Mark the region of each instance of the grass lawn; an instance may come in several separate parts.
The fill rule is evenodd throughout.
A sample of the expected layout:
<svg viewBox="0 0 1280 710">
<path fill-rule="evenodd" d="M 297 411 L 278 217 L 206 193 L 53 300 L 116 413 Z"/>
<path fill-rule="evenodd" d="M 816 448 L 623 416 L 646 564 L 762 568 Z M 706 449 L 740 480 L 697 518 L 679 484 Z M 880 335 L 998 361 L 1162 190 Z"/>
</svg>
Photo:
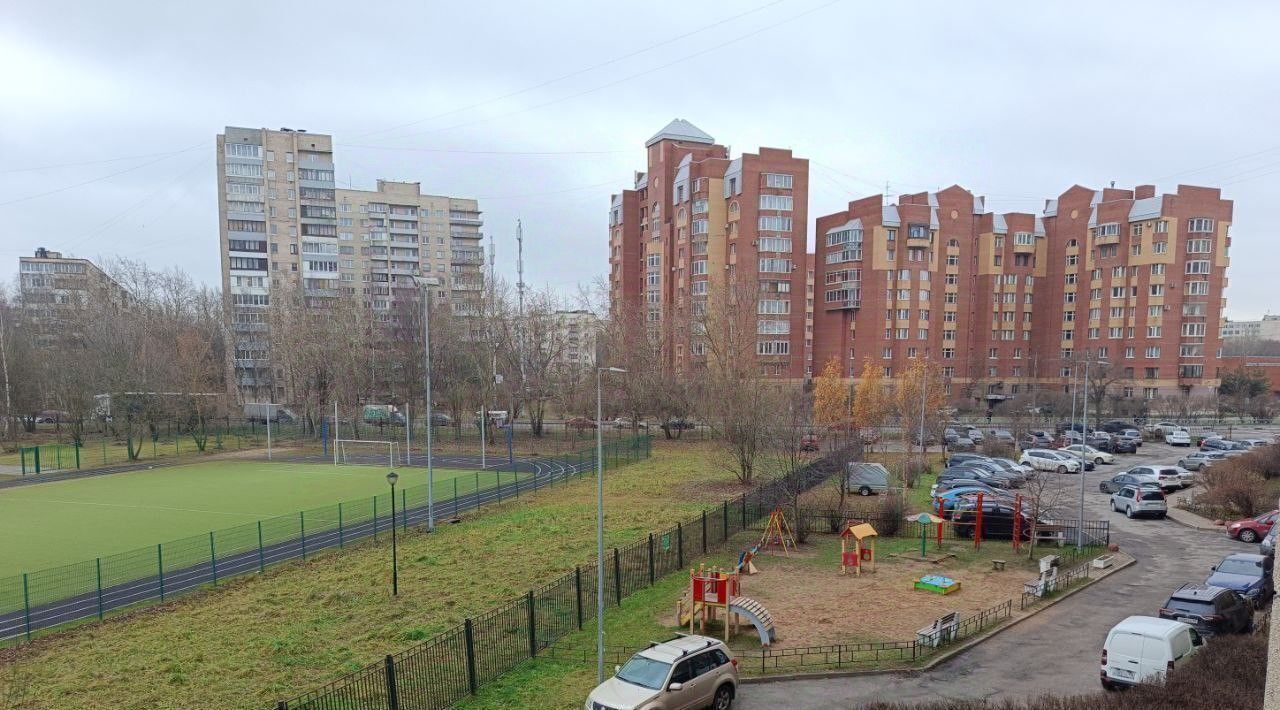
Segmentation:
<svg viewBox="0 0 1280 710">
<path fill-rule="evenodd" d="M 306 691 L 445 629 L 554 578 L 595 555 L 595 480 L 589 477 L 490 507 L 429 535 L 413 530 L 400 538 L 400 595 L 390 597 L 389 540 L 369 541 L 230 582 L 223 588 L 188 596 L 157 609 L 85 626 L 8 649 L 0 657 L 0 697 L 23 697 L 16 707 L 100 708 L 105 707 L 269 707 L 274 700 Z M 653 458 L 611 471 L 606 477 L 606 544 L 621 545 L 669 525 L 742 490 L 729 472 L 710 463 L 710 445 L 655 442 Z"/>
<path fill-rule="evenodd" d="M 362 497 L 387 494 L 386 467 L 227 461 L 201 463 L 0 489 L 0 575 L 6 576 L 82 561 L 236 525 Z M 452 496 L 452 477 L 474 488 L 474 471 L 435 470 L 438 497 Z M 402 474 L 402 483 L 412 486 L 425 483 L 425 474 L 411 468 Z M 492 471 L 481 475 L 493 479 Z"/>
</svg>

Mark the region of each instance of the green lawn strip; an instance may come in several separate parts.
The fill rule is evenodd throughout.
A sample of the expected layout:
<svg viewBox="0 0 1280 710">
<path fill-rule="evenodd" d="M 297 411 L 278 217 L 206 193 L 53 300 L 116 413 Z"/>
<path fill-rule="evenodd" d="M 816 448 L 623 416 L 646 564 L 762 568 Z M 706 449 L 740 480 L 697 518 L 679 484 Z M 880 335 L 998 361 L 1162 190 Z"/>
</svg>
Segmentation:
<svg viewBox="0 0 1280 710">
<path fill-rule="evenodd" d="M 432 536 L 412 529 L 400 538 L 400 596 L 390 597 L 390 552 L 387 537 L 271 569 L 264 575 L 237 579 L 223 589 L 192 595 L 160 609 L 84 627 L 10 650 L 4 664 L 16 664 L 17 673 L 0 666 L 0 698 L 10 683 L 24 686 L 35 707 L 84 708 L 115 707 L 260 707 L 314 688 L 450 627 L 557 577 L 594 557 L 595 482 L 588 478 L 529 494 L 467 517 L 458 525 L 441 525 Z M 654 458 L 608 472 L 607 545 L 621 545 L 687 517 L 732 489 L 730 473 L 706 463 L 706 446 L 656 447 Z"/>
<path fill-rule="evenodd" d="M 0 549 L 0 577 L 83 562 L 196 535 L 347 501 L 383 496 L 383 506 L 390 508 L 384 467 L 232 461 L 208 462 L 0 489 L 0 539 L 7 541 Z M 436 469 L 437 499 L 453 496 L 452 478 L 459 477 L 459 494 L 475 489 L 476 475 L 472 471 Z M 425 475 L 412 468 L 400 479 L 411 506 L 425 500 Z M 479 475 L 481 488 L 492 486 L 500 475 L 485 471 Z"/>
</svg>

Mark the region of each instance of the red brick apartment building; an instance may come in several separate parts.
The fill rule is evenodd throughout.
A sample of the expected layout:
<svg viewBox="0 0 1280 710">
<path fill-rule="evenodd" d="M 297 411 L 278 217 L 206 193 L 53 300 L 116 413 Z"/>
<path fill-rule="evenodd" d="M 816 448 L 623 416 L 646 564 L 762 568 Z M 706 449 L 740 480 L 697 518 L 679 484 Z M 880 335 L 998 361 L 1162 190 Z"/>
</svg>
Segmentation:
<svg viewBox="0 0 1280 710">
<path fill-rule="evenodd" d="M 894 205 L 877 195 L 849 202 L 847 210 L 816 218 L 815 294 L 812 368 L 819 372 L 830 358 L 837 357 L 846 376 L 856 377 L 868 357 L 890 378 L 902 372 L 913 358 L 927 357 L 941 364 L 953 397 L 1000 400 L 1034 388 L 1063 388 L 1069 381 L 1067 366 L 1085 356 L 1108 359 L 1120 377 L 1113 386 L 1126 396 L 1152 398 L 1184 392 L 1203 395 L 1216 387 L 1220 346 L 1219 328 L 1233 205 L 1217 189 L 1182 185 L 1172 194 L 1157 195 L 1153 185 L 1132 189 L 1073 187 L 1047 203 L 1041 214 L 987 212 L 982 198 L 956 185 L 938 192 L 900 196 Z"/>
<path fill-rule="evenodd" d="M 1269 391 L 1273 396 L 1280 397 L 1280 356 L 1225 356 L 1220 359 L 1218 365 L 1218 375 L 1242 369 L 1253 374 L 1261 375 L 1267 379 Z"/>
<path fill-rule="evenodd" d="M 642 314 L 647 325 L 663 332 L 664 354 L 675 371 L 684 372 L 707 360 L 707 343 L 689 324 L 705 313 L 709 303 L 731 286 L 757 289 L 756 352 L 763 376 L 800 379 L 805 376 L 805 307 L 807 235 L 808 160 L 794 157 L 790 150 L 766 148 L 731 159 L 727 148 L 686 120 L 675 119 L 646 142 L 648 169 L 635 175 L 633 188 L 612 196 L 609 216 L 611 305 L 615 313 Z"/>
</svg>

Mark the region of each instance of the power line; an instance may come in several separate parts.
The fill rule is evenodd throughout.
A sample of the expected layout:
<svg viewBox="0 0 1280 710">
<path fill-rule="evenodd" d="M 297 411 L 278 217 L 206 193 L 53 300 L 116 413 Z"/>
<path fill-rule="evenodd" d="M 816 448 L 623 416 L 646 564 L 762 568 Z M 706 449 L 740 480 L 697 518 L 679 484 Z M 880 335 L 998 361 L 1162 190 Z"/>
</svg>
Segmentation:
<svg viewBox="0 0 1280 710">
<path fill-rule="evenodd" d="M 88 180 L 39 193 L 29 195 L 0 203 L 0 207 L 11 205 L 59 193 L 105 180 L 149 166 L 208 145 L 205 141 L 185 149 L 167 154 L 162 157 L 122 170 L 113 173 Z"/>
<path fill-rule="evenodd" d="M 356 135 L 360 138 L 397 130 L 477 108 L 527 93 L 625 60 L 692 36 L 721 25 L 761 11 L 770 7 L 780 4 L 786 0 L 775 0 L 752 9 L 717 21 L 663 41 L 599 63 L 496 97 L 484 100 L 473 104 L 405 123 Z"/>
<path fill-rule="evenodd" d="M 173 151 L 164 153 L 155 153 L 127 156 L 121 156 L 96 160 L 81 161 L 11 169 L 0 170 L 0 174 L 9 174 L 57 169 L 67 167 L 80 167 L 129 160 L 171 155 L 174 155 Z"/>
<path fill-rule="evenodd" d="M 573 99 L 624 83 L 631 80 L 675 66 L 760 34 L 771 31 L 843 1 L 844 0 L 831 0 L 823 4 L 779 21 L 773 24 L 739 36 L 727 41 L 681 57 L 673 61 L 608 82 L 578 92 L 496 116 L 483 118 L 449 126 L 408 134 L 402 137 L 408 137 L 452 130 L 490 122 L 528 112 Z"/>
<path fill-rule="evenodd" d="M 449 149 L 418 147 L 403 147 L 359 144 L 335 144 L 335 147 L 395 151 L 440 153 L 449 154 L 501 155 L 544 156 L 601 155 L 627 153 L 633 151 L 621 149 L 613 150 L 536 151 L 475 150 L 461 149 Z"/>
<path fill-rule="evenodd" d="M 1155 181 L 1165 180 L 1170 178 L 1202 171 L 1240 161 L 1280 149 L 1280 146 L 1275 146 L 1249 154 L 1226 160 L 1209 164 L 1201 167 L 1174 173 L 1156 178 Z"/>
<path fill-rule="evenodd" d="M 617 181 L 612 180 L 594 184 L 543 192 L 516 195 L 498 196 L 481 196 L 472 199 L 481 200 L 511 200 L 560 194 L 601 187 L 615 185 Z"/>
</svg>

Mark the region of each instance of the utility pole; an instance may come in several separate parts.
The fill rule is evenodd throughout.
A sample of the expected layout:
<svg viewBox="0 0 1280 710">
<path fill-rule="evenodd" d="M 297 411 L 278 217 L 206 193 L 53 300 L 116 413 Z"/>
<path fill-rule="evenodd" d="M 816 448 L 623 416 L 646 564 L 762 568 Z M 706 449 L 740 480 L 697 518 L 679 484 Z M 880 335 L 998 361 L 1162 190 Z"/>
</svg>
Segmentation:
<svg viewBox="0 0 1280 710">
<path fill-rule="evenodd" d="M 523 245 L 522 222 L 518 219 L 516 236 L 518 249 L 517 260 L 517 284 L 518 304 L 517 327 L 517 342 L 521 403 L 527 406 L 527 386 L 525 356 L 525 344 L 524 297 L 525 283 L 523 279 Z M 509 416 L 509 426 L 514 426 L 514 407 Z"/>
<path fill-rule="evenodd" d="M 4 315 L 7 309 L 7 305 L 0 308 L 0 369 L 2 369 L 4 381 L 5 409 L 5 434 L 11 434 L 14 430 L 11 409 L 11 391 L 7 363 L 7 355 L 5 339 L 5 324 Z"/>
</svg>

